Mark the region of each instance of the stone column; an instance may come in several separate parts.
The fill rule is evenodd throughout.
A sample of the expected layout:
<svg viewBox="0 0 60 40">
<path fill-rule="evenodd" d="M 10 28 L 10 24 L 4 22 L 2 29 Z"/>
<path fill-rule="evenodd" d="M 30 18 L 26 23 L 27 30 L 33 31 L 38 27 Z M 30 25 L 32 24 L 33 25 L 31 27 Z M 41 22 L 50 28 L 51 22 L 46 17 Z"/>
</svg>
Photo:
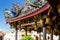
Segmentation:
<svg viewBox="0 0 60 40">
<path fill-rule="evenodd" d="M 15 30 L 16 30 L 15 40 L 17 40 L 17 32 L 18 34 L 17 26 Z"/>
<path fill-rule="evenodd" d="M 26 30 L 25 28 L 26 32 L 26 37 L 27 35 L 27 26 L 25 26 Z"/>
<path fill-rule="evenodd" d="M 46 40 L 46 27 L 43 27 L 43 40 Z"/>
<path fill-rule="evenodd" d="M 51 40 L 53 40 L 53 30 L 51 30 Z"/>
<path fill-rule="evenodd" d="M 39 34 L 39 39 L 37 40 L 41 40 L 41 31 Z"/>
</svg>

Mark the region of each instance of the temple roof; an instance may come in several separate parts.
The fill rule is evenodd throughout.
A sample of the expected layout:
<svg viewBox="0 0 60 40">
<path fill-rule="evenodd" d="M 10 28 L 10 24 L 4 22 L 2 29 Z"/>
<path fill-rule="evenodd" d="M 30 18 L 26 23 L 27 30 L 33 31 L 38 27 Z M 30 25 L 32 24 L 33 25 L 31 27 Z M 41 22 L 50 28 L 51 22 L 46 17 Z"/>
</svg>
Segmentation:
<svg viewBox="0 0 60 40">
<path fill-rule="evenodd" d="M 43 2 L 43 3 L 38 5 L 38 7 L 33 7 L 35 8 L 24 11 L 20 12 L 20 14 L 16 17 L 9 16 L 8 14 L 5 14 L 7 24 L 8 23 L 15 22 L 21 20 L 26 19 L 39 14 L 43 12 L 48 9 L 50 5 L 46 2 L 48 1 Z M 30 6 L 29 5 L 29 7 L 30 7 Z"/>
</svg>

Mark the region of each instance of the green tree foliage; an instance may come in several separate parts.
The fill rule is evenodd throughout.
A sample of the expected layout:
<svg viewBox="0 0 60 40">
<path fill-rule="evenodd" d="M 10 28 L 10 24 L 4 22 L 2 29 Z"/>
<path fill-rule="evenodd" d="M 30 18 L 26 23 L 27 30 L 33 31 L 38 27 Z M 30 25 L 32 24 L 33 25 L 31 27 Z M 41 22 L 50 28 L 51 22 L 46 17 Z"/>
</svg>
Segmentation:
<svg viewBox="0 0 60 40">
<path fill-rule="evenodd" d="M 22 40 L 34 40 L 34 38 L 30 36 L 26 36 L 21 39 Z"/>
</svg>

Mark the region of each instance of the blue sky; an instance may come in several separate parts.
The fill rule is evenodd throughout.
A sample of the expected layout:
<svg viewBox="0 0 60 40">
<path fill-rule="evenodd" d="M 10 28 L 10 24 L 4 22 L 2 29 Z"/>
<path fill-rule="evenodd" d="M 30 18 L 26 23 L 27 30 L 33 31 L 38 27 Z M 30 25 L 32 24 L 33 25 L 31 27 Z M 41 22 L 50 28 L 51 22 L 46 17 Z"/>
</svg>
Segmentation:
<svg viewBox="0 0 60 40">
<path fill-rule="evenodd" d="M 5 18 L 4 15 L 4 9 L 6 8 L 10 10 L 11 10 L 13 2 L 14 3 L 22 5 L 20 6 L 21 8 L 24 4 L 25 0 L 0 0 L 0 31 L 6 32 L 13 31 L 12 28 L 11 30 L 9 24 L 6 24 Z"/>
</svg>

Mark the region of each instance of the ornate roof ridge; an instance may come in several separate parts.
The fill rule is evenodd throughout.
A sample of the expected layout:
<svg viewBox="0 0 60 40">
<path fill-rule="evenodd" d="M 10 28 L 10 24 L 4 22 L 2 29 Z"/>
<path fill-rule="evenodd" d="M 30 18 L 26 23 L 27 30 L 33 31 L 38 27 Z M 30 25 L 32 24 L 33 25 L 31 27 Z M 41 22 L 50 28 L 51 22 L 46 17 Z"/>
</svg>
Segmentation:
<svg viewBox="0 0 60 40">
<path fill-rule="evenodd" d="M 15 22 L 21 20 L 28 18 L 41 13 L 48 9 L 50 6 L 49 4 L 46 4 L 44 7 L 28 15 L 21 17 L 15 18 L 17 19 L 10 20 L 6 20 L 7 23 Z"/>
</svg>

